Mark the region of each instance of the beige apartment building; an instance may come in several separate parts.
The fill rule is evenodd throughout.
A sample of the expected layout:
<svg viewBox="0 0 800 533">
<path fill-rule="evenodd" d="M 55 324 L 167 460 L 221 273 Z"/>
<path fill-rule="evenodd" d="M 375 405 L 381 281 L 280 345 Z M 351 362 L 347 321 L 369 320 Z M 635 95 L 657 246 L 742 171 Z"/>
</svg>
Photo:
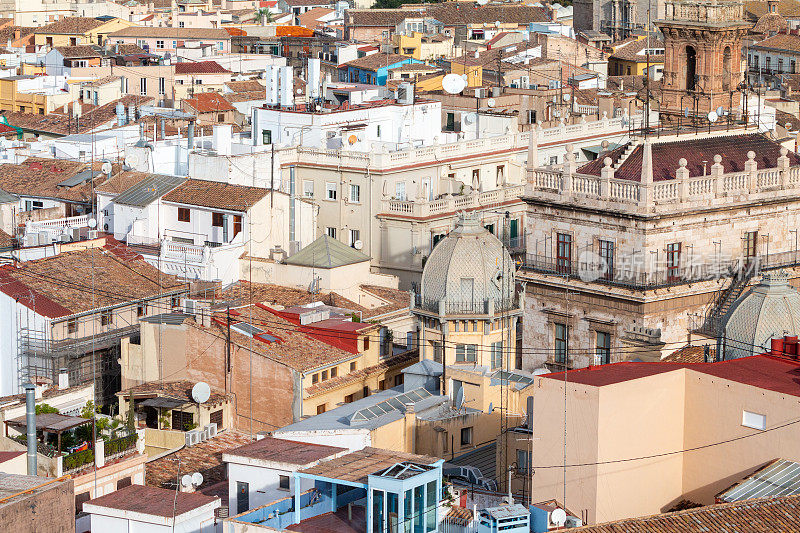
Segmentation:
<svg viewBox="0 0 800 533">
<path fill-rule="evenodd" d="M 373 258 L 373 266 L 382 272 L 398 276 L 404 290 L 419 281 L 423 267 L 436 243 L 453 228 L 457 212 L 463 211 L 479 212 L 485 226 L 499 238 L 505 239 L 516 252 L 523 247 L 527 205 L 520 199 L 524 194 L 529 132 L 521 132 L 469 141 L 398 150 L 394 152 L 369 152 L 319 150 L 311 148 L 276 149 L 282 187 L 288 191 L 290 167 L 295 166 L 297 192 L 318 205 L 317 233 L 330 235 L 349 245 L 361 240 L 362 251 Z M 579 123 L 538 130 L 538 163 L 563 161 L 565 146 L 570 145 L 581 161 L 586 161 L 598 151 L 603 140 L 627 138 L 628 124 L 619 118 Z M 252 161 L 236 161 L 236 167 L 252 168 Z M 258 167 L 269 173 L 268 158 Z"/>
<path fill-rule="evenodd" d="M 533 416 L 533 462 L 534 468 L 532 502 L 564 497 L 564 422 L 566 417 L 566 500 L 568 508 L 590 524 L 661 513 L 683 500 L 705 505 L 714 503 L 714 496 L 776 458 L 798 461 L 800 453 L 796 443 L 800 435 L 800 426 L 786 423 L 795 420 L 800 392 L 795 376 L 800 368 L 796 361 L 763 355 L 712 363 L 622 363 L 567 372 L 536 377 Z"/>
<path fill-rule="evenodd" d="M 702 136 L 661 137 L 657 139 L 637 139 L 604 153 L 591 163 L 579 164 L 569 155 L 565 164 L 531 169 L 524 199 L 528 206 L 525 216 L 526 259 L 517 279 L 526 285 L 523 347 L 543 347 L 540 355 L 525 357 L 523 369 L 578 367 L 624 360 L 630 357 L 657 358 L 686 344 L 695 332 L 709 338 L 718 335 L 719 320 L 760 270 L 787 268 L 790 278 L 797 278 L 797 234 L 800 224 L 797 213 L 797 191 L 800 186 L 800 158 L 763 134 L 741 130 L 713 132 Z"/>
</svg>

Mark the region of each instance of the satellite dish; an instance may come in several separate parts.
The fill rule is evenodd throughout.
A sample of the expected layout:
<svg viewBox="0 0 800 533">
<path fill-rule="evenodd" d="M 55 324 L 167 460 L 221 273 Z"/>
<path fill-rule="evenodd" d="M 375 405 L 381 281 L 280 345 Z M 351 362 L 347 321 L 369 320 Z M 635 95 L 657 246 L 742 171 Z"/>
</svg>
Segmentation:
<svg viewBox="0 0 800 533">
<path fill-rule="evenodd" d="M 563 509 L 557 508 L 551 512 L 551 522 L 558 526 L 562 526 L 565 524 L 567 515 Z"/>
<path fill-rule="evenodd" d="M 463 387 L 458 390 L 458 391 L 454 400 L 454 408 L 459 409 L 463 406 L 464 402 L 464 391 Z"/>
<path fill-rule="evenodd" d="M 496 100 L 493 98 L 489 98 L 487 101 L 487 105 L 490 109 L 491 108 L 495 107 L 496 103 Z"/>
<path fill-rule="evenodd" d="M 571 95 L 567 93 L 563 94 L 562 98 L 565 102 L 569 102 L 571 98 Z"/>
<path fill-rule="evenodd" d="M 709 122 L 713 123 L 717 121 L 719 117 L 718 113 L 714 111 L 712 111 L 708 113 L 707 117 L 709 121 Z"/>
<path fill-rule="evenodd" d="M 348 143 L 352 145 L 356 143 L 358 141 L 358 137 L 354 134 L 351 134 L 348 138 Z"/>
<path fill-rule="evenodd" d="M 358 250 L 361 250 L 363 247 L 363 242 L 360 240 L 356 240 L 353 244 L 354 248 Z"/>
<path fill-rule="evenodd" d="M 202 381 L 195 384 L 192 389 L 192 397 L 195 402 L 200 404 L 204 403 L 209 400 L 210 394 L 210 388 L 206 382 L 202 382 Z"/>
<path fill-rule="evenodd" d="M 465 84 L 468 82 L 468 78 L 467 74 L 462 74 L 461 77 L 464 80 Z"/>
<path fill-rule="evenodd" d="M 478 4 L 482 6 L 487 4 L 488 2 L 488 0 L 476 0 Z"/>
<path fill-rule="evenodd" d="M 721 116 L 724 114 L 724 110 L 722 106 L 719 106 L 716 110 L 717 115 Z"/>
<path fill-rule="evenodd" d="M 96 219 L 92 218 L 90 218 L 87 223 L 89 227 L 93 229 L 97 227 L 97 223 Z"/>
<path fill-rule="evenodd" d="M 474 113 L 467 113 L 467 114 L 463 116 L 463 120 L 465 123 L 469 125 L 474 123 L 476 119 L 476 114 Z"/>
<path fill-rule="evenodd" d="M 131 153 L 131 154 L 127 155 L 124 160 L 124 164 L 129 167 L 135 167 L 138 165 L 139 161 L 138 155 Z"/>
<path fill-rule="evenodd" d="M 457 94 L 461 92 L 466 86 L 466 82 L 460 75 L 454 74 L 448 74 L 443 78 L 442 83 L 443 89 L 450 94 Z"/>
<path fill-rule="evenodd" d="M 203 476 L 200 472 L 196 472 L 191 475 L 191 480 L 192 484 L 196 487 L 202 484 L 204 480 Z"/>
<path fill-rule="evenodd" d="M 110 162 L 104 162 L 101 167 L 101 171 L 105 174 L 110 174 L 112 170 L 112 166 Z"/>
<path fill-rule="evenodd" d="M 192 476 L 188 474 L 186 474 L 182 476 L 181 480 L 181 484 L 182 486 L 187 488 L 191 486 L 193 481 Z"/>
</svg>

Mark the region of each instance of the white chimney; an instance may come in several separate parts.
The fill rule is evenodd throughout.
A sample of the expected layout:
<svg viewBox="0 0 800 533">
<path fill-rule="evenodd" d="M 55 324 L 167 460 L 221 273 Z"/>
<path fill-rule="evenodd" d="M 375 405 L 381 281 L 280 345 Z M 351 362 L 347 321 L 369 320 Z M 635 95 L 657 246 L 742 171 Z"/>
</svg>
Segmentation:
<svg viewBox="0 0 800 533">
<path fill-rule="evenodd" d="M 219 155 L 231 155 L 232 149 L 232 124 L 215 124 L 213 127 L 213 144 L 215 149 Z"/>
<path fill-rule="evenodd" d="M 68 372 L 66 368 L 60 368 L 58 376 L 58 390 L 64 390 L 69 388 L 69 379 Z"/>
</svg>

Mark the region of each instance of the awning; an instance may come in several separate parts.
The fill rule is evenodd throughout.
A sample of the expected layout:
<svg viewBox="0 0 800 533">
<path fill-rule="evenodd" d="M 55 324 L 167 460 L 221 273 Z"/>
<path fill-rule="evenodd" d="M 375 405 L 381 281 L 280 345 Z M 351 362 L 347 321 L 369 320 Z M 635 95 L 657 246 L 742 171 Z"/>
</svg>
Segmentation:
<svg viewBox="0 0 800 533">
<path fill-rule="evenodd" d="M 173 409 L 184 405 L 188 403 L 184 400 L 180 400 L 172 398 L 164 397 L 156 397 L 147 399 L 137 404 L 139 406 L 159 408 L 169 409 Z"/>
</svg>

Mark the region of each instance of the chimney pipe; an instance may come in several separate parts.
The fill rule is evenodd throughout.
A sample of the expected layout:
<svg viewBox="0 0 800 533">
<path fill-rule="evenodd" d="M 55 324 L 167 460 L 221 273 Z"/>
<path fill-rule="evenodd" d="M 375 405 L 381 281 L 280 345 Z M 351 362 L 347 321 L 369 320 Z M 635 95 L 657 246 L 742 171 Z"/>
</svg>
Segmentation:
<svg viewBox="0 0 800 533">
<path fill-rule="evenodd" d="M 36 430 L 35 405 L 35 386 L 31 383 L 26 383 L 24 387 L 26 399 L 26 414 L 27 436 L 27 475 L 37 475 L 37 453 Z"/>
<path fill-rule="evenodd" d="M 295 188 L 295 166 L 291 165 L 289 169 L 290 202 L 289 207 L 289 241 L 291 242 L 296 240 L 296 226 L 295 197 L 296 193 Z"/>
<path fill-rule="evenodd" d="M 58 376 L 58 390 L 64 390 L 69 388 L 69 383 L 68 370 L 65 368 L 60 368 Z"/>
</svg>

